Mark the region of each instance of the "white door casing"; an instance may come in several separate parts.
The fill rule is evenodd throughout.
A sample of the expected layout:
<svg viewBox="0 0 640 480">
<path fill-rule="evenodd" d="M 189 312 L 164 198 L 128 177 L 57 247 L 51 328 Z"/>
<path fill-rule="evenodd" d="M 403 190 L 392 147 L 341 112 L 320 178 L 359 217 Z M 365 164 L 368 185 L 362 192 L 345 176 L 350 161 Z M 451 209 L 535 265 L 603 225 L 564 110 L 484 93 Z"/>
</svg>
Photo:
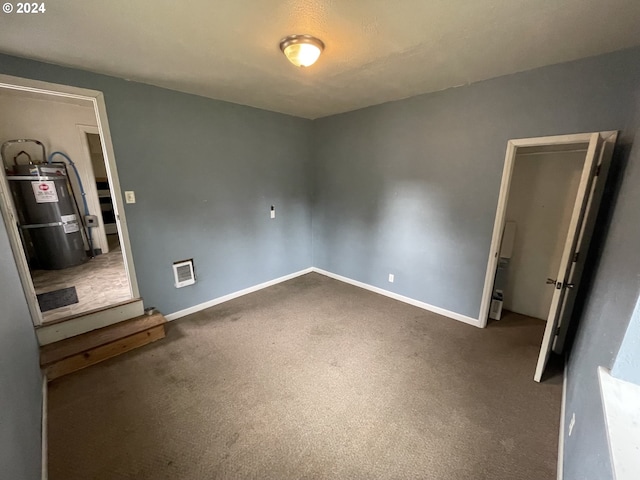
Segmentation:
<svg viewBox="0 0 640 480">
<path fill-rule="evenodd" d="M 554 292 L 555 305 L 554 312 L 547 322 L 540 356 L 534 377 L 538 382 L 541 378 L 552 346 L 557 354 L 562 352 L 586 256 L 597 215 L 609 168 L 612 154 L 618 131 L 605 131 L 604 132 L 563 135 L 508 140 L 498 201 L 481 305 L 478 318 L 480 327 L 485 327 L 487 323 L 493 285 L 501 243 L 501 235 L 504 227 L 507 205 L 517 150 L 522 147 L 541 147 L 585 143 L 589 144 L 587 155 L 591 154 L 591 162 L 586 157 L 570 226 L 573 230 L 571 243 L 567 238 L 562 258 L 563 262 L 556 280 L 562 282 L 561 292 Z M 575 251 L 581 252 L 577 262 L 573 262 Z M 572 289 L 565 289 L 566 283 L 575 285 Z M 598 165 L 599 175 L 594 176 L 596 165 Z M 566 252 L 569 246 L 571 253 Z M 590 174 L 585 177 L 587 170 Z M 581 209 L 576 212 L 578 205 Z"/>
<path fill-rule="evenodd" d="M 42 315 L 38 303 L 36 294 L 33 285 L 27 261 L 18 226 L 17 214 L 14 207 L 8 182 L 4 169 L 4 164 L 0 169 L 0 210 L 3 217 L 11 248 L 21 281 L 32 320 L 35 326 L 42 324 Z"/>
<path fill-rule="evenodd" d="M 86 133 L 90 133 L 99 134 L 99 130 L 96 126 L 76 124 L 77 129 L 84 158 L 82 159 L 83 175 L 83 180 L 88 203 L 89 201 L 90 214 L 97 215 L 99 226 L 91 229 L 92 239 L 94 248 L 102 249 L 102 253 L 109 253 L 108 244 L 102 214 L 100 202 L 95 180 L 95 173 L 93 169 L 93 164 L 86 137 Z"/>
<path fill-rule="evenodd" d="M 487 267 L 478 320 L 481 328 L 486 327 L 487 323 L 491 297 L 501 244 L 502 234 L 506 218 L 507 204 L 511 186 L 511 182 L 518 148 L 525 147 L 536 147 L 585 143 L 590 142 L 591 134 L 576 134 L 508 140 L 499 195 Z"/>
<path fill-rule="evenodd" d="M 139 298 L 139 290 L 135 272 L 124 208 L 124 204 L 116 168 L 115 159 L 107 117 L 106 107 L 102 92 L 69 86 L 4 75 L 0 75 L 0 88 L 41 94 L 80 100 L 91 102 L 95 111 L 98 131 L 101 137 L 104 159 L 110 186 L 113 205 L 125 269 L 129 282 L 131 298 Z M 42 323 L 42 317 L 20 237 L 10 192 L 4 172 L 4 168 L 0 168 L 0 209 L 2 213 L 27 302 L 34 325 L 39 327 Z"/>
</svg>

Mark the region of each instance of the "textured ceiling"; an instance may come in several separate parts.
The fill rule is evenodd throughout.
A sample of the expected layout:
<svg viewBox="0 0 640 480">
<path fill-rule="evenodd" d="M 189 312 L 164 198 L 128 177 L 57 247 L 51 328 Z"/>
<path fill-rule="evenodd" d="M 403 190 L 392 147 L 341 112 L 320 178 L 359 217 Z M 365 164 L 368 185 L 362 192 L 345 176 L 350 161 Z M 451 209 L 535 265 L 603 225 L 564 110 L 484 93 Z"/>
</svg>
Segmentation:
<svg viewBox="0 0 640 480">
<path fill-rule="evenodd" d="M 640 0 L 627 0 L 231 0 L 178 2 L 174 0 L 59 0 L 46 2 L 46 14 L 0 14 L 0 51 L 6 53 L 94 71 L 218 99 L 309 118 L 316 118 L 542 66 L 640 45 Z M 327 47 L 317 64 L 305 70 L 289 64 L 278 48 L 279 39 L 291 33 L 308 33 L 323 39 Z"/>
</svg>

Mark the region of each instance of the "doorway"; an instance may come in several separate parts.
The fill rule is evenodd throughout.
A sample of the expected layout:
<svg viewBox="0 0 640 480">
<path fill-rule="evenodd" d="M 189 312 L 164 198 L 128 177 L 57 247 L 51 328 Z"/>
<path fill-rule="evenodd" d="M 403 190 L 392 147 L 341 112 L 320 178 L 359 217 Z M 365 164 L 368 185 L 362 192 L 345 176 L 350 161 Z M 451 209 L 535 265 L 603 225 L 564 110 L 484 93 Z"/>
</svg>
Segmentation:
<svg viewBox="0 0 640 480">
<path fill-rule="evenodd" d="M 493 302 L 502 301 L 504 310 L 546 321 L 551 305 L 555 281 L 551 284 L 547 279 L 554 278 L 558 270 L 578 187 L 587 149 L 587 144 L 570 145 L 571 150 L 550 151 L 539 147 L 520 148 L 516 154 L 505 216 L 505 230 L 510 229 L 513 233 L 506 238 L 503 232 L 502 251 L 509 245 L 510 253 L 507 258 L 501 253 L 501 263 L 498 268 L 502 278 L 496 278 L 494 290 L 502 291 L 501 300 L 493 298 Z"/>
<path fill-rule="evenodd" d="M 512 140 L 508 144 L 480 315 L 485 325 L 488 317 L 499 318 L 497 303 L 509 310 L 546 321 L 545 330 L 534 378 L 540 382 L 552 348 L 557 353 L 562 353 L 575 298 L 580 282 L 584 263 L 606 179 L 617 132 L 594 133 Z"/>
<path fill-rule="evenodd" d="M 0 118 L 3 167 L 0 171 L 0 205 L 35 327 L 62 322 L 129 302 L 139 297 L 122 203 L 102 94 L 98 92 L 3 76 L 0 80 Z M 53 221 L 44 220 L 52 215 Z"/>
<path fill-rule="evenodd" d="M 97 213 L 103 231 L 99 231 L 102 235 L 100 248 L 102 254 L 106 254 L 112 251 L 120 248 L 120 243 L 114 207 L 108 175 L 102 148 L 102 141 L 99 133 L 97 127 L 86 125 L 78 125 L 83 151 L 86 158 L 90 159 L 90 164 L 93 172 L 92 180 L 95 184 L 99 206 Z"/>
</svg>

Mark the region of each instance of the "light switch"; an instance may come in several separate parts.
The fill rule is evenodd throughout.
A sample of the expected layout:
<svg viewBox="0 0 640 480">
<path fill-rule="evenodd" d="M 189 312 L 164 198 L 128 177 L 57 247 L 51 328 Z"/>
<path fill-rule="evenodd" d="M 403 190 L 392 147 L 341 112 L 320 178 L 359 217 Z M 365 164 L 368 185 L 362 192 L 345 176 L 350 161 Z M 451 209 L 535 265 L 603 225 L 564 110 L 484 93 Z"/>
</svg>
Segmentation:
<svg viewBox="0 0 640 480">
<path fill-rule="evenodd" d="M 270 218 L 273 219 L 275 218 L 275 206 L 272 205 L 270 211 Z"/>
<path fill-rule="evenodd" d="M 125 200 L 127 204 L 132 204 L 136 203 L 135 192 L 133 191 L 125 191 Z"/>
</svg>

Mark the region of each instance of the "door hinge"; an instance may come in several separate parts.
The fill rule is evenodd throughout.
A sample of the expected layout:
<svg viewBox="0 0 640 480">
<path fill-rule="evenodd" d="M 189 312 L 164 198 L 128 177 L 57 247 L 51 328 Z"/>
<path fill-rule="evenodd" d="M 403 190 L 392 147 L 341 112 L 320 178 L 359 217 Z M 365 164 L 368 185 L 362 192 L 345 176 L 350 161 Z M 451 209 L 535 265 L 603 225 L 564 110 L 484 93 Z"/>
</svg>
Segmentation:
<svg viewBox="0 0 640 480">
<path fill-rule="evenodd" d="M 559 335 L 561 328 L 558 326 L 556 329 L 555 334 L 556 336 Z"/>
<path fill-rule="evenodd" d="M 573 259 L 573 263 L 576 263 L 578 261 L 579 257 L 579 252 L 575 252 L 577 253 L 574 253 Z"/>
<path fill-rule="evenodd" d="M 595 172 L 595 175 L 593 176 L 597 176 L 596 177 L 600 175 L 601 169 L 601 164 L 597 165 Z"/>
</svg>

